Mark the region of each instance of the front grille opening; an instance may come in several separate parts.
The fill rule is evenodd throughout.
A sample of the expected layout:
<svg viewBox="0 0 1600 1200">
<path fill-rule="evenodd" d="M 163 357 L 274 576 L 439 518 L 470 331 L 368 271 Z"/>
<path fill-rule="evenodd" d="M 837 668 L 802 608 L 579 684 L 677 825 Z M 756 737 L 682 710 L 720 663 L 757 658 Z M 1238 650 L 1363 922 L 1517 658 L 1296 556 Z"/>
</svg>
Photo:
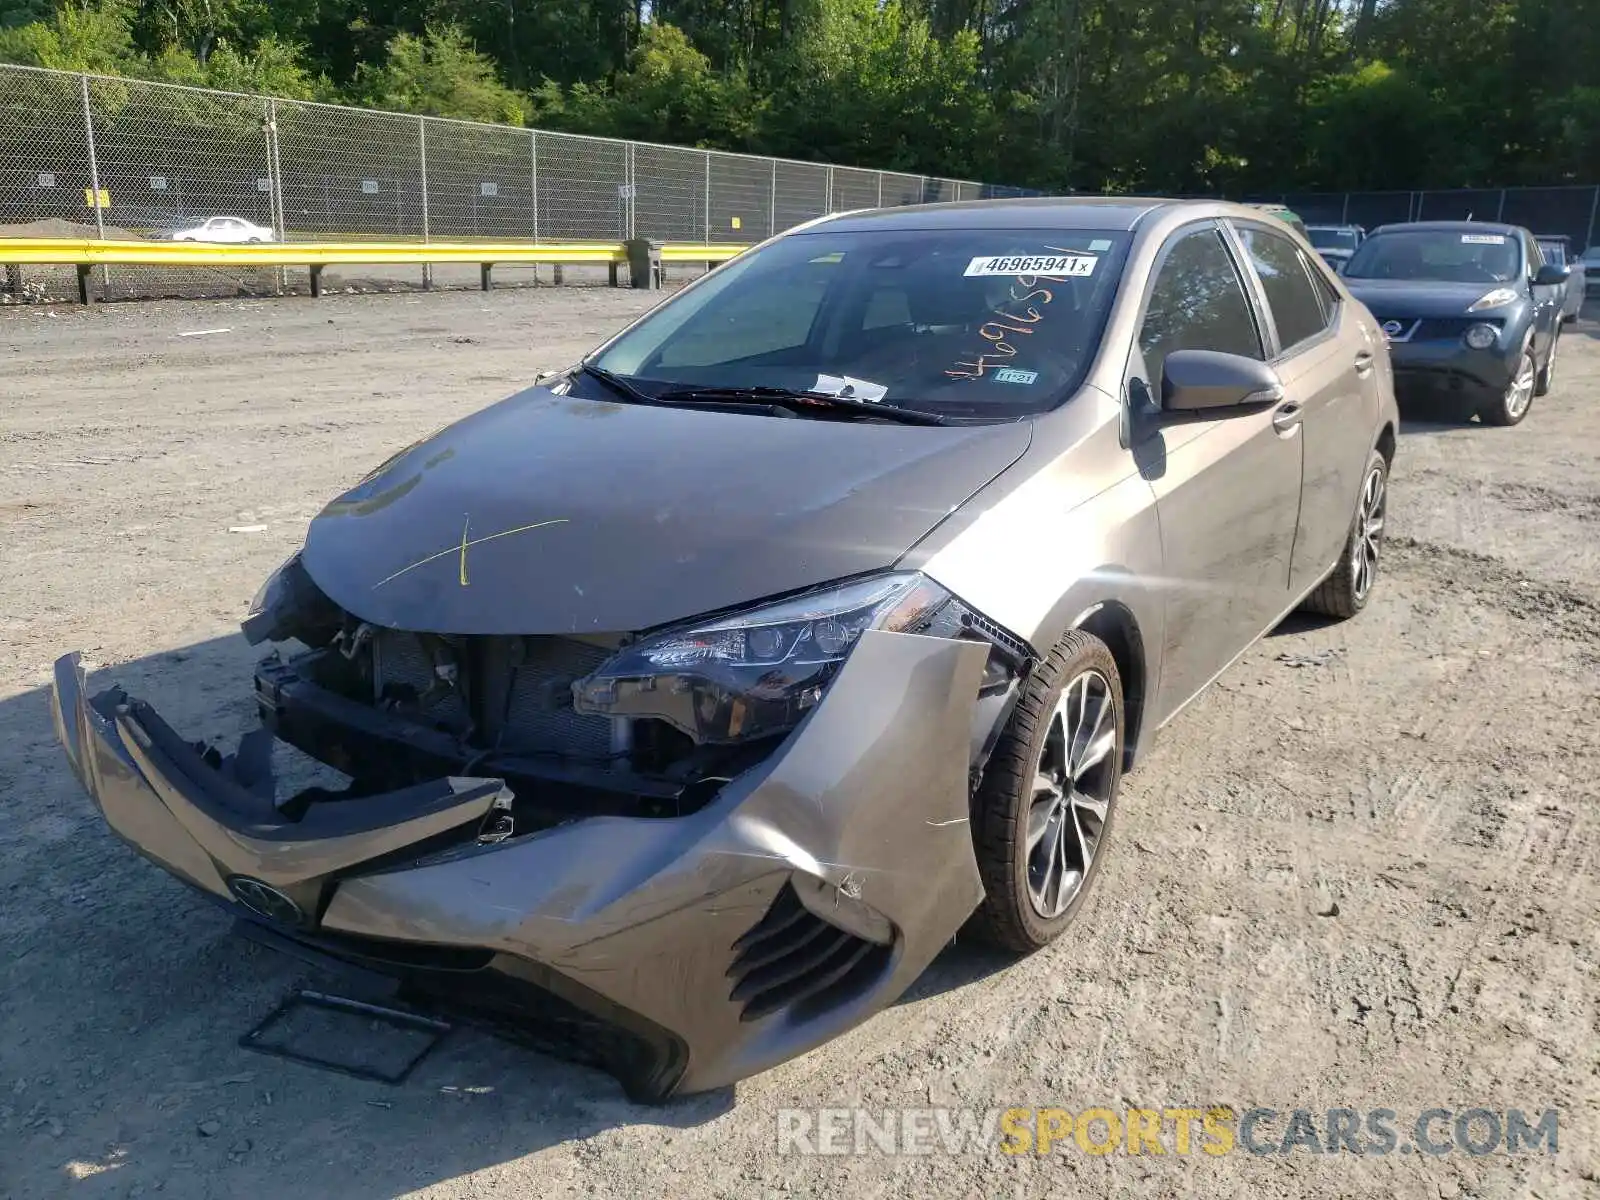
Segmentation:
<svg viewBox="0 0 1600 1200">
<path fill-rule="evenodd" d="M 576 713 L 571 705 L 571 684 L 603 663 L 610 653 L 606 647 L 565 637 L 454 637 L 382 629 L 371 641 L 373 703 L 413 716 L 437 728 L 465 737 L 470 745 L 514 753 L 559 755 L 592 761 L 606 761 L 617 751 L 612 719 Z"/>
<path fill-rule="evenodd" d="M 687 1062 L 686 1048 L 676 1037 L 637 1016 L 600 1001 L 592 1012 L 530 980 L 508 976 L 492 968 L 465 980 L 446 980 L 436 977 L 408 977 L 401 996 L 415 1007 L 439 1017 L 472 1024 L 533 1051 L 605 1071 L 619 1080 L 632 1101 L 657 1104 L 673 1092 Z"/>
<path fill-rule="evenodd" d="M 329 954 L 360 965 L 420 971 L 459 973 L 479 971 L 488 966 L 494 955 L 493 951 L 480 948 L 405 942 L 319 931 L 307 940 Z"/>
<path fill-rule="evenodd" d="M 349 655 L 342 645 L 308 652 L 287 661 L 271 655 L 256 668 L 256 699 L 264 726 L 271 734 L 345 776 L 349 786 L 309 788 L 294 803 L 299 814 L 315 805 L 387 792 L 453 775 L 499 777 L 512 790 L 514 829 L 519 835 L 590 815 L 671 818 L 692 814 L 714 799 L 727 784 L 769 756 L 782 739 L 702 746 L 662 721 L 578 715 L 570 705 L 572 681 L 612 652 L 597 641 L 551 637 L 460 637 L 382 630 L 361 638 Z"/>
<path fill-rule="evenodd" d="M 742 1005 L 741 1020 L 754 1021 L 784 1009 L 797 1019 L 808 1019 L 853 997 L 881 975 L 891 956 L 891 947 L 871 943 L 825 921 L 806 908 L 790 884 L 786 883 L 765 916 L 733 944 L 736 958 L 726 974 L 734 981 L 729 999 Z"/>
</svg>

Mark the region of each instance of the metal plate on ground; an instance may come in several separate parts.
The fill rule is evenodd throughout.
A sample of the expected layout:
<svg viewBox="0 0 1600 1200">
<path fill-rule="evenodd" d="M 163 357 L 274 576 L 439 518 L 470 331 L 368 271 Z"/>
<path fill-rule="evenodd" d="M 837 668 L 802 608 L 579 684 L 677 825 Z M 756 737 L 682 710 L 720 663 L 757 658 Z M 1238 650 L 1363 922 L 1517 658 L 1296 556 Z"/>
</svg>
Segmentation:
<svg viewBox="0 0 1600 1200">
<path fill-rule="evenodd" d="M 366 1080 L 396 1085 L 404 1081 L 421 1061 L 451 1032 L 451 1024 L 409 1012 L 310 990 L 298 990 L 238 1041 L 242 1048 Z"/>
</svg>

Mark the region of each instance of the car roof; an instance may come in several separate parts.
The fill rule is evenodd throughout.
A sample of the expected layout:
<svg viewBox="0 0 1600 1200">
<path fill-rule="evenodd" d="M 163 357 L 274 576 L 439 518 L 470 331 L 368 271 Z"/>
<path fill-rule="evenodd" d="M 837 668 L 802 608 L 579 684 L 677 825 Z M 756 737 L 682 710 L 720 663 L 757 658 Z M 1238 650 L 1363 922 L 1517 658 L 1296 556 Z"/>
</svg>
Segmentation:
<svg viewBox="0 0 1600 1200">
<path fill-rule="evenodd" d="M 1217 201 L 1115 196 L 1042 197 L 899 206 L 838 214 L 809 225 L 805 231 L 851 232 L 951 228 L 1019 228 L 1110 230 L 1132 230 L 1152 213 L 1183 208 L 1194 209 L 1197 215 L 1252 215 L 1260 210 L 1246 206 Z"/>
<path fill-rule="evenodd" d="M 1566 244 L 1570 244 L 1572 240 L 1568 234 L 1535 234 L 1536 240 L 1543 242 L 1556 242 Z"/>
<path fill-rule="evenodd" d="M 1372 235 L 1403 230 L 1427 232 L 1497 233 L 1508 235 L 1518 235 L 1526 231 L 1519 226 L 1498 222 L 1440 220 L 1436 221 L 1398 222 L 1380 226 L 1372 231 Z"/>
</svg>

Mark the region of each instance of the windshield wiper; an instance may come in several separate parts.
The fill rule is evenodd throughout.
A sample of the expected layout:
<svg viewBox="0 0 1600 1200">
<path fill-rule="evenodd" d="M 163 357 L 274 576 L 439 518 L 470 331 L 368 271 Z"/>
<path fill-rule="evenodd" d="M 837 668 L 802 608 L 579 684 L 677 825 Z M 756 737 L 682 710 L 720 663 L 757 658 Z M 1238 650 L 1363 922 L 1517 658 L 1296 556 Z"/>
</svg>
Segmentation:
<svg viewBox="0 0 1600 1200">
<path fill-rule="evenodd" d="M 658 404 L 657 398 L 639 388 L 624 378 L 608 370 L 584 362 L 579 364 L 579 370 L 594 378 L 617 394 L 632 403 L 651 405 Z"/>
<path fill-rule="evenodd" d="M 679 387 L 660 393 L 654 400 L 663 403 L 773 403 L 801 413 L 806 408 L 855 413 L 909 425 L 949 425 L 951 420 L 942 415 L 888 404 L 858 400 L 822 393 L 769 386 L 713 387 Z"/>
</svg>

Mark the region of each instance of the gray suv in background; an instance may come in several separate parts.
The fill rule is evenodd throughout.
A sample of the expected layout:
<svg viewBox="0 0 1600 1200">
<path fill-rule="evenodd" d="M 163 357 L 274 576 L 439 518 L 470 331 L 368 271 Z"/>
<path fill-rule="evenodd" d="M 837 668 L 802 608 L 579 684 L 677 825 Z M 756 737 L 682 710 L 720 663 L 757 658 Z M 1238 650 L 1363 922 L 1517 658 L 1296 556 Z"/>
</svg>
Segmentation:
<svg viewBox="0 0 1600 1200">
<path fill-rule="evenodd" d="M 1345 284 L 1382 323 L 1402 400 L 1437 400 L 1461 419 L 1479 415 L 1485 424 L 1516 425 L 1525 418 L 1536 396 L 1545 395 L 1552 386 L 1561 330 L 1561 312 L 1568 276 L 1568 268 L 1546 263 L 1532 233 L 1520 227 L 1487 222 L 1441 221 L 1380 226 L 1356 251 L 1341 274 Z"/>
<path fill-rule="evenodd" d="M 1578 319 L 1585 300 L 1587 287 L 1587 272 L 1583 260 L 1572 258 L 1570 239 L 1567 235 L 1537 235 L 1536 239 L 1546 264 L 1568 268 L 1569 274 L 1562 298 L 1561 319 L 1564 324 L 1570 324 Z"/>
<path fill-rule="evenodd" d="M 1312 225 L 1307 227 L 1307 236 L 1312 245 L 1329 265 L 1337 271 L 1342 271 L 1344 266 L 1365 237 L 1365 229 L 1355 225 Z"/>
</svg>

